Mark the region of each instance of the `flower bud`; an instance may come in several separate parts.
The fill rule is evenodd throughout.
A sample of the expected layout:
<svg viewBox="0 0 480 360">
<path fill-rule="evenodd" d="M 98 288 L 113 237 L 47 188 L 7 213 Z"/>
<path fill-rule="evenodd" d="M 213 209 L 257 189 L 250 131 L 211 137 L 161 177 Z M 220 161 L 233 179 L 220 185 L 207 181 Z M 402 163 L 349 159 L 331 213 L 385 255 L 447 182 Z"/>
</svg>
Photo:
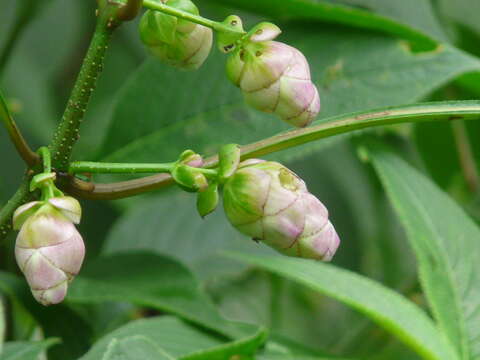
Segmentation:
<svg viewBox="0 0 480 360">
<path fill-rule="evenodd" d="M 268 28 L 259 35 L 252 36 L 254 40 L 246 43 L 234 51 L 227 61 L 227 75 L 232 82 L 241 88 L 248 104 L 260 111 L 275 114 L 285 121 L 297 127 L 307 126 L 317 115 L 320 110 L 320 100 L 317 88 L 312 82 L 308 62 L 300 51 L 288 45 L 274 41 L 258 42 L 254 39 L 264 39 L 268 36 L 273 37 L 279 33 L 273 28 Z"/>
<path fill-rule="evenodd" d="M 170 65 L 186 70 L 196 69 L 200 67 L 208 56 L 211 49 L 213 37 L 211 29 L 195 23 L 156 11 L 148 10 L 143 16 L 140 23 L 140 36 L 145 45 L 147 45 L 152 53 L 161 60 Z M 189 0 L 167 0 L 166 5 L 197 15 L 199 14 L 197 7 Z"/>
<path fill-rule="evenodd" d="M 26 278 L 35 299 L 43 305 L 59 304 L 66 296 L 68 285 L 79 271 L 83 261 L 85 252 L 84 244 L 81 236 L 75 228 L 74 223 L 78 224 L 81 216 L 80 204 L 73 198 L 64 196 L 51 198 L 46 201 L 28 203 L 18 208 L 14 215 L 14 227 L 20 230 L 16 240 L 15 251 L 16 261 Z"/>
<path fill-rule="evenodd" d="M 269 162 L 258 160 L 249 160 L 242 163 L 236 173 L 228 179 L 224 187 L 224 208 L 229 221 L 241 232 L 251 237 L 255 240 L 260 240 L 285 255 L 329 261 L 338 248 L 340 240 L 333 226 L 328 218 L 328 212 L 324 205 L 314 196 L 309 193 L 304 182 L 298 176 L 282 165 L 276 162 Z"/>
</svg>

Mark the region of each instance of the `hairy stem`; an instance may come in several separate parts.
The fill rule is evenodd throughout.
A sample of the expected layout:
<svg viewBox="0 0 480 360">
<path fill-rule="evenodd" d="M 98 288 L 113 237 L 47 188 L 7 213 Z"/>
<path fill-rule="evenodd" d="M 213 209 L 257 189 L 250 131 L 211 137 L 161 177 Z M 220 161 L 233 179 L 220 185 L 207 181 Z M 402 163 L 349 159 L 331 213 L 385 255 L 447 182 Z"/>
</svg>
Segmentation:
<svg viewBox="0 0 480 360">
<path fill-rule="evenodd" d="M 39 158 L 37 154 L 33 152 L 25 140 L 16 124 L 13 119 L 9 111 L 6 103 L 1 93 L 0 94 L 0 119 L 5 126 L 11 140 L 18 152 L 21 157 L 29 167 L 33 167 L 38 162 Z"/>
<path fill-rule="evenodd" d="M 409 122 L 436 121 L 443 121 L 480 119 L 480 101 L 465 101 L 457 102 L 430 103 L 391 108 L 371 112 L 342 115 L 321 121 L 308 128 L 290 131 L 241 147 L 242 160 L 261 156 L 287 149 L 324 138 L 368 128 Z M 84 182 L 75 178 L 70 178 L 70 183 L 67 190 L 80 197 L 91 199 L 117 199 L 132 196 L 149 191 L 160 189 L 173 184 L 171 176 L 164 174 L 159 174 L 138 179 L 109 184 L 97 184 Z M 214 156 L 205 160 L 205 167 L 210 168 L 217 166 L 218 158 Z"/>
<path fill-rule="evenodd" d="M 79 138 L 79 133 L 80 125 L 84 117 L 87 106 L 93 92 L 96 86 L 97 79 L 103 68 L 105 54 L 112 34 L 115 28 L 119 25 L 119 21 L 108 11 L 103 12 L 101 10 L 98 16 L 96 28 L 88 50 L 60 123 L 54 135 L 52 142 L 49 147 L 52 153 L 52 160 L 54 168 L 61 171 L 67 169 L 69 160 L 75 143 Z"/>
<path fill-rule="evenodd" d="M 218 22 L 196 15 L 189 13 L 179 9 L 174 8 L 157 1 L 153 0 L 143 0 L 143 6 L 149 9 L 154 10 L 183 19 L 208 27 L 216 31 L 221 32 L 244 34 L 245 32 L 226 25 L 222 23 Z"/>
</svg>

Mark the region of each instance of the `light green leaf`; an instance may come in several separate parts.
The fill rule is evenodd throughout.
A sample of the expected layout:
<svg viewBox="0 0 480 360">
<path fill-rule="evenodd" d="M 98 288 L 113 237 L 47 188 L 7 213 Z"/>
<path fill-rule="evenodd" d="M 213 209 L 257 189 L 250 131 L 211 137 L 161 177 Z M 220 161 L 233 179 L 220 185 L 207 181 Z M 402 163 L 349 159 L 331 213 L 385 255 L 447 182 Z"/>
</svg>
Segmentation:
<svg viewBox="0 0 480 360">
<path fill-rule="evenodd" d="M 0 360 L 38 360 L 40 354 L 55 344 L 59 343 L 58 339 L 53 338 L 48 340 L 33 342 L 6 342 L 3 351 L 0 356 Z"/>
<path fill-rule="evenodd" d="M 223 360 L 235 355 L 252 355 L 264 341 L 266 336 L 265 330 L 258 330 L 236 341 L 226 342 L 210 334 L 203 332 L 192 326 L 187 324 L 180 320 L 169 316 L 156 317 L 156 318 L 137 320 L 114 331 L 98 341 L 92 348 L 81 360 L 95 360 L 100 359 L 109 360 L 116 359 L 135 360 L 139 359 L 146 360 L 162 359 L 169 360 Z"/>
<path fill-rule="evenodd" d="M 202 68 L 194 73 L 185 73 L 169 68 L 153 59 L 145 63 L 131 78 L 120 93 L 109 131 L 100 156 L 103 160 L 118 161 L 154 162 L 173 160 L 187 147 L 205 154 L 215 153 L 221 145 L 229 142 L 243 144 L 253 142 L 287 129 L 288 126 L 272 115 L 253 110 L 245 105 L 239 90 L 228 82 L 224 73 L 224 61 L 219 54 L 213 54 Z M 322 99 L 322 118 L 345 113 L 385 106 L 392 106 L 418 101 L 435 89 L 463 73 L 480 69 L 480 62 L 475 58 L 448 46 L 443 46 L 433 52 L 414 54 L 401 42 L 383 36 L 360 32 L 352 33 L 343 29 L 321 29 L 305 32 L 286 29 L 292 40 L 287 42 L 303 51 L 311 64 L 313 79 L 318 86 Z"/>
<path fill-rule="evenodd" d="M 207 297 L 200 289 L 193 275 L 181 264 L 167 257 L 146 253 L 130 252 L 96 259 L 83 268 L 81 273 L 71 285 L 67 300 L 73 303 L 92 304 L 110 301 L 127 302 L 149 307 L 177 315 L 206 328 L 213 330 L 228 336 L 234 337 L 244 332 L 236 326 L 222 317 Z"/>
<path fill-rule="evenodd" d="M 457 204 L 423 175 L 397 156 L 378 145 L 370 147 L 369 155 L 405 228 L 409 239 L 418 259 L 421 283 L 440 327 L 455 346 L 462 359 L 480 360 L 480 276 L 477 267 L 477 257 L 480 252 L 480 232 L 478 227 Z"/>
<path fill-rule="evenodd" d="M 364 314 L 397 337 L 426 359 L 442 359 L 449 360 L 458 359 L 453 349 L 445 340 L 432 321 L 422 310 L 399 294 L 369 279 L 349 271 L 328 264 L 301 259 L 282 257 L 265 257 L 242 254 L 233 254 L 229 256 L 241 261 L 270 271 L 293 280 L 310 288 L 340 301 Z"/>
</svg>

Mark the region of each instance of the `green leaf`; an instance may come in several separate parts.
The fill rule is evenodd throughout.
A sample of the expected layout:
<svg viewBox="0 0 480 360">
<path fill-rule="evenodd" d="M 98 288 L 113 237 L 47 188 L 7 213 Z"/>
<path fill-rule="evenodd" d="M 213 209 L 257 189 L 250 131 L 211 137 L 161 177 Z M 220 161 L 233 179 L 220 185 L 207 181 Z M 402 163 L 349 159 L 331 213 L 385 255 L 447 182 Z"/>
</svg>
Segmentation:
<svg viewBox="0 0 480 360">
<path fill-rule="evenodd" d="M 53 338 L 48 340 L 32 342 L 26 342 L 21 341 L 17 342 L 7 342 L 4 347 L 3 352 L 0 357 L 1 360 L 38 360 L 39 356 L 46 350 L 55 344 L 60 343 L 58 339 Z"/>
<path fill-rule="evenodd" d="M 477 270 L 477 256 L 480 252 L 480 232 L 478 227 L 458 205 L 428 179 L 397 156 L 378 145 L 370 147 L 369 155 L 404 226 L 419 263 L 420 279 L 428 300 L 440 327 L 455 346 L 462 359 L 480 359 L 480 329 L 478 325 L 480 321 L 480 274 Z"/>
<path fill-rule="evenodd" d="M 300 283 L 310 288 L 340 301 L 366 315 L 397 337 L 426 359 L 439 359 L 452 360 L 458 358 L 452 348 L 444 339 L 441 333 L 436 329 L 435 325 L 422 310 L 399 294 L 369 279 L 349 271 L 325 263 L 315 262 L 307 260 L 284 257 L 264 257 L 242 254 L 232 254 L 231 257 L 241 261 L 270 271 Z"/>
<path fill-rule="evenodd" d="M 14 313 L 16 317 L 15 321 L 19 321 L 24 327 L 15 331 L 30 339 L 32 332 L 30 326 L 40 326 L 46 337 L 56 337 L 61 338 L 61 344 L 49 350 L 49 360 L 76 358 L 85 351 L 89 344 L 91 337 L 91 329 L 77 313 L 63 304 L 48 307 L 38 304 L 33 297 L 25 279 L 10 273 L 0 271 L 0 293 L 8 296 L 13 306 Z M 32 324 L 34 318 L 35 324 Z M 74 328 L 71 324 L 75 324 Z"/>
<path fill-rule="evenodd" d="M 181 264 L 169 258 L 149 253 L 129 252 L 131 253 L 119 254 L 98 258 L 86 265 L 70 287 L 67 299 L 70 303 L 92 304 L 103 303 L 108 301 L 127 302 L 174 314 L 206 328 L 233 337 L 243 333 L 236 325 L 222 318 L 206 295 L 201 290 L 193 275 Z"/>
<path fill-rule="evenodd" d="M 0 354 L 2 353 L 5 336 L 6 325 L 5 316 L 4 310 L 3 297 L 0 296 Z"/>
<path fill-rule="evenodd" d="M 176 192 L 165 196 L 155 197 L 144 202 L 139 206 L 132 207 L 121 217 L 113 227 L 106 241 L 104 251 L 108 254 L 136 250 L 146 250 L 170 256 L 188 265 L 197 275 L 203 279 L 223 276 L 244 270 L 245 266 L 230 261 L 216 254 L 221 250 L 258 251 L 262 253 L 272 253 L 267 246 L 258 245 L 235 230 L 228 222 L 222 208 L 203 219 L 196 212 L 194 195 L 181 192 Z M 168 219 L 169 220 L 160 223 L 158 219 Z"/>
<path fill-rule="evenodd" d="M 256 141 L 287 129 L 287 125 L 272 115 L 259 112 L 249 108 L 244 102 L 240 91 L 227 81 L 224 71 L 224 61 L 219 54 L 212 55 L 203 67 L 194 73 L 179 72 L 153 60 L 147 61 L 130 79 L 119 94 L 118 101 L 100 157 L 108 161 L 120 161 L 153 162 L 173 160 L 185 149 L 195 144 L 195 151 L 210 154 L 217 152 L 221 145 L 228 142 L 244 144 Z M 319 88 L 323 103 L 321 117 L 325 117 L 384 106 L 393 106 L 417 101 L 460 74 L 480 69 L 480 62 L 475 58 L 446 45 L 431 53 L 413 54 L 402 42 L 382 36 L 362 32 L 352 33 L 343 29 L 320 29 L 306 32 L 287 28 L 285 32 L 292 36 L 290 43 L 304 52 L 311 64 L 313 79 Z"/>
<path fill-rule="evenodd" d="M 156 318 L 137 320 L 114 331 L 98 341 L 92 348 L 81 360 L 114 359 L 130 359 L 134 360 L 141 359 L 150 360 L 162 359 L 173 360 L 177 359 L 192 360 L 223 360 L 235 355 L 252 355 L 264 341 L 266 336 L 265 330 L 258 330 L 234 342 L 227 342 L 210 334 L 203 332 L 192 326 L 187 324 L 180 320 L 169 316 L 156 317 Z"/>
<path fill-rule="evenodd" d="M 213 0 L 217 2 L 233 6 L 272 17 L 282 20 L 316 20 L 331 23 L 344 24 L 356 27 L 374 30 L 398 36 L 416 43 L 423 48 L 432 48 L 437 40 L 445 40 L 445 36 L 429 1 L 423 0 L 403 0 L 399 2 L 380 0 L 283 0 L 279 3 L 275 0 L 264 0 L 260 2 L 253 0 Z"/>
</svg>

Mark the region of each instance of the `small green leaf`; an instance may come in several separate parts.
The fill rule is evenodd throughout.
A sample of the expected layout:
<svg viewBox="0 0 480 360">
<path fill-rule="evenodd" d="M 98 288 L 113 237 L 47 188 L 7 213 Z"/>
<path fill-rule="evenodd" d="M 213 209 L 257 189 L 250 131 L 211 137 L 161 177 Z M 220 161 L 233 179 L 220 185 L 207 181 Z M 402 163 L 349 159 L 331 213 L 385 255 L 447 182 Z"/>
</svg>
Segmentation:
<svg viewBox="0 0 480 360">
<path fill-rule="evenodd" d="M 197 210 L 202 218 L 213 212 L 217 208 L 219 200 L 218 187 L 217 183 L 212 182 L 205 191 L 198 192 L 197 199 Z"/>
<path fill-rule="evenodd" d="M 307 260 L 276 256 L 262 257 L 249 254 L 232 254 L 231 257 L 241 261 L 270 271 L 291 279 L 310 288 L 340 301 L 364 314 L 383 327 L 413 349 L 425 359 L 453 360 L 458 358 L 452 347 L 444 338 L 442 334 L 428 316 L 418 307 L 399 294 L 367 278 L 349 271 L 324 263 Z"/>
</svg>

